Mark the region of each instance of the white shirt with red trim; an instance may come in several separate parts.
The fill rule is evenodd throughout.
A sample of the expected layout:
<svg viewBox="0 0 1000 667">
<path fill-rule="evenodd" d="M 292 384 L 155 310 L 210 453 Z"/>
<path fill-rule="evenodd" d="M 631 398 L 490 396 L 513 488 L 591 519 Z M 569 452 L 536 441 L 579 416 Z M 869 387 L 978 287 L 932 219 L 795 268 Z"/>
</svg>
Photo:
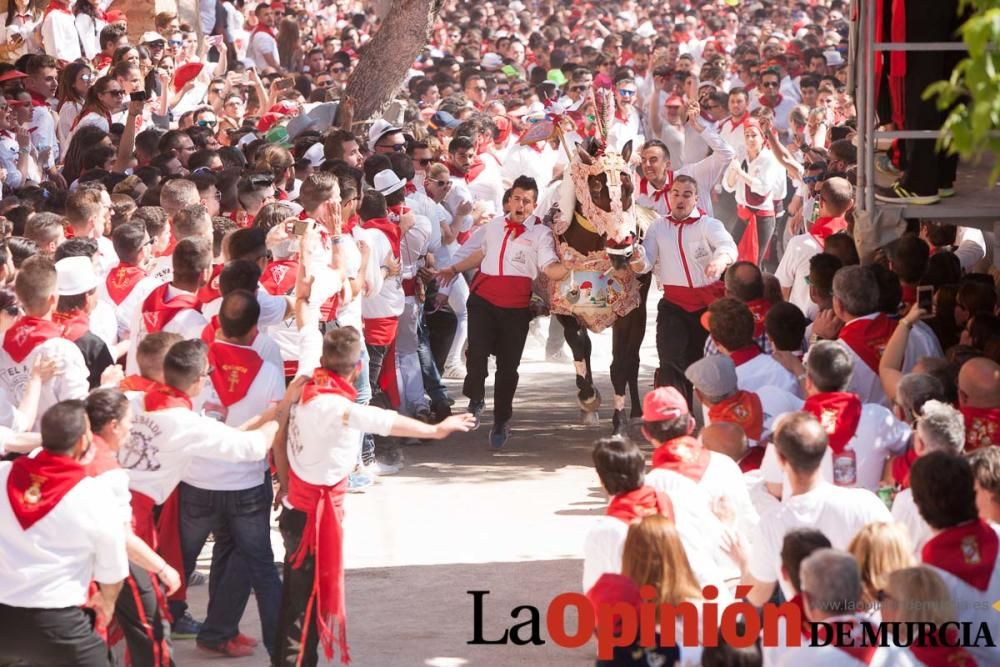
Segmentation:
<svg viewBox="0 0 1000 667">
<path fill-rule="evenodd" d="M 25 388 L 30 378 L 32 368 L 38 356 L 59 360 L 62 373 L 42 384 L 35 421 L 30 430 L 39 431 L 42 416 L 52 406 L 60 401 L 74 399 L 84 399 L 89 391 L 89 371 L 79 348 L 72 342 L 63 338 L 52 338 L 37 346 L 19 363 L 15 362 L 8 352 L 0 346 L 0 384 L 15 406 L 23 399 Z"/>
<path fill-rule="evenodd" d="M 741 120 L 737 122 L 730 116 L 720 121 L 718 128 L 721 138 L 733 148 L 737 155 L 744 155 L 746 150 L 744 129 L 746 122 L 750 117 L 748 112 Z"/>
<path fill-rule="evenodd" d="M 41 26 L 42 41 L 46 54 L 62 61 L 71 62 L 82 57 L 80 39 L 74 17 L 71 13 L 56 11 L 51 11 L 44 19 Z"/>
<path fill-rule="evenodd" d="M 258 461 L 266 455 L 270 443 L 261 431 L 242 431 L 183 407 L 177 407 L 147 412 L 144 407 L 144 393 L 137 393 L 132 401 L 133 423 L 128 441 L 122 445 L 118 455 L 119 463 L 129 474 L 130 488 L 149 497 L 157 504 L 162 504 L 185 476 L 192 461 L 198 456 L 225 461 Z"/>
<path fill-rule="evenodd" d="M 82 606 L 87 600 L 90 581 L 112 584 L 124 579 L 129 573 L 125 544 L 127 532 L 121 522 L 108 520 L 108 511 L 118 504 L 109 485 L 94 478 L 84 478 L 65 494 L 56 506 L 27 530 L 22 528 L 12 510 L 6 489 L 12 463 L 0 461 L 0 550 L 0 605 L 39 609 L 56 609 Z"/>
<path fill-rule="evenodd" d="M 47 148 L 51 148 L 47 163 L 39 162 L 38 167 L 43 169 L 54 166 L 61 158 L 59 144 L 56 132 L 56 118 L 50 106 L 33 107 L 30 127 L 36 128 L 31 134 L 31 143 L 39 154 Z M 58 13 L 54 11 L 50 16 Z"/>
<path fill-rule="evenodd" d="M 280 401 L 285 391 L 283 367 L 264 362 L 243 398 L 227 407 L 222 404 L 213 382 L 206 382 L 203 392 L 193 400 L 194 409 L 235 428 L 258 416 Z M 208 490 L 233 491 L 253 488 L 262 484 L 267 466 L 266 458 L 244 462 L 229 462 L 196 456 L 182 480 L 195 487 Z M 255 347 L 233 346 L 242 348 L 257 354 Z M 233 345 L 218 340 L 216 345 Z"/>
<path fill-rule="evenodd" d="M 685 164 L 674 171 L 674 178 L 678 175 L 685 175 L 693 177 L 698 185 L 698 207 L 709 216 L 713 215 L 713 207 L 711 195 L 714 187 L 719 181 L 731 160 L 736 156 L 735 150 L 711 127 L 706 127 L 699 135 L 713 152 L 699 161 Z"/>
<path fill-rule="evenodd" d="M 260 314 L 258 320 L 258 326 L 262 327 L 273 326 L 281 323 L 287 311 L 287 298 L 282 295 L 272 295 L 259 284 L 255 293 L 260 309 Z M 201 312 L 207 320 L 219 313 L 223 300 L 221 296 L 203 304 Z"/>
<path fill-rule="evenodd" d="M 109 305 L 114 309 L 119 340 L 123 340 L 129 337 L 133 317 L 135 312 L 150 293 L 163 282 L 153 277 L 148 275 L 138 281 L 124 299 L 119 304 L 115 305 L 108 292 L 106 280 L 102 279 L 99 284 L 97 293 L 100 300 Z"/>
<path fill-rule="evenodd" d="M 774 202 L 783 200 L 787 193 L 787 172 L 770 149 L 763 149 L 752 162 L 745 154 L 737 157 L 748 164 L 743 168 L 750 176 L 749 183 L 737 177 L 733 177 L 731 186 L 728 174 L 722 181 L 723 189 L 734 194 L 737 204 L 741 206 L 748 206 L 756 210 L 774 211 Z M 752 194 L 763 198 L 763 204 L 750 204 L 747 200 L 747 190 L 748 186 Z"/>
<path fill-rule="evenodd" d="M 705 269 L 716 257 L 726 257 L 734 263 L 737 257 L 737 246 L 721 221 L 703 214 L 694 223 L 680 225 L 672 224 L 666 216 L 654 221 L 647 231 L 643 241 L 645 253 L 645 263 L 641 273 L 655 269 L 657 278 L 661 285 L 689 287 L 704 287 L 716 282 L 717 278 L 706 276 Z M 698 211 L 693 211 L 692 216 L 698 216 Z"/>
<path fill-rule="evenodd" d="M 669 207 L 668 194 L 672 181 L 673 172 L 668 172 L 667 177 L 662 187 L 659 191 L 651 182 L 644 178 L 639 178 L 637 187 L 634 193 L 635 200 L 638 205 L 656 211 L 659 215 L 665 216 L 669 214 Z"/>
<path fill-rule="evenodd" d="M 478 156 L 484 165 L 483 169 L 472 182 L 468 183 L 468 190 L 474 201 L 482 205 L 490 214 L 497 215 L 501 214 L 503 210 L 502 203 L 503 195 L 505 190 L 499 161 L 492 155 L 485 153 Z"/>
<path fill-rule="evenodd" d="M 782 95 L 782 99 L 772 110 L 774 114 L 774 126 L 783 134 L 787 132 L 789 128 L 789 117 L 791 110 L 799 103 L 793 97 Z M 749 109 L 751 112 L 763 105 L 759 95 L 751 95 Z"/>
<path fill-rule="evenodd" d="M 760 353 L 755 357 L 736 366 L 737 383 L 739 389 L 754 392 L 769 386 L 776 387 L 783 391 L 796 396 L 801 393 L 801 388 L 795 376 L 774 359 L 771 355 Z"/>
<path fill-rule="evenodd" d="M 358 225 L 352 232 L 356 241 L 364 241 L 370 248 L 369 264 L 379 276 L 378 282 L 369 286 L 371 290 L 369 295 L 364 297 L 361 302 L 362 315 L 364 319 L 397 317 L 402 313 L 405 303 L 401 274 L 382 278 L 381 267 L 385 266 L 387 258 L 395 256 L 391 245 L 384 233 L 377 229 L 365 229 Z"/>
<path fill-rule="evenodd" d="M 864 489 L 838 487 L 824 481 L 805 494 L 787 497 L 776 510 L 762 515 L 752 538 L 748 564 L 750 574 L 759 582 L 775 582 L 780 580 L 781 550 L 785 534 L 793 529 L 806 527 L 818 529 L 826 535 L 834 548 L 844 550 L 860 529 L 872 522 L 892 522 L 892 517 L 884 503 L 873 493 Z M 787 600 L 794 596 L 794 591 L 782 580 L 782 587 Z"/>
<path fill-rule="evenodd" d="M 810 287 L 807 281 L 809 275 L 810 261 L 812 257 L 824 251 L 810 234 L 800 234 L 792 237 L 789 241 L 775 273 L 781 287 L 790 290 L 788 301 L 798 307 L 809 320 L 815 319 L 819 309 L 810 297 Z"/>
<path fill-rule="evenodd" d="M 614 150 L 621 153 L 627 143 L 632 141 L 632 154 L 636 155 L 645 140 L 645 131 L 641 115 L 634 107 L 630 107 L 627 119 L 623 121 L 616 116 L 612 120 L 608 135 L 607 143 Z M 544 183 L 539 183 L 539 187 L 543 187 Z"/>
<path fill-rule="evenodd" d="M 253 60 L 258 71 L 262 72 L 272 69 L 271 65 L 267 61 L 265 56 L 269 54 L 273 57 L 273 61 L 276 63 L 280 62 L 276 39 L 266 32 L 258 31 L 250 34 L 250 38 L 247 50 L 247 57 Z"/>
<path fill-rule="evenodd" d="M 177 313 L 167 324 L 163 326 L 162 331 L 176 333 L 186 339 L 198 339 L 209 321 L 202 313 L 194 309 L 184 309 Z M 139 302 L 134 313 L 129 327 L 130 333 L 130 345 L 126 358 L 126 375 L 133 375 L 139 373 L 136 357 L 138 345 L 148 333 L 142 314 L 142 302 Z M 186 292 L 171 285 L 167 289 L 165 299 L 167 303 L 177 296 Z"/>
</svg>

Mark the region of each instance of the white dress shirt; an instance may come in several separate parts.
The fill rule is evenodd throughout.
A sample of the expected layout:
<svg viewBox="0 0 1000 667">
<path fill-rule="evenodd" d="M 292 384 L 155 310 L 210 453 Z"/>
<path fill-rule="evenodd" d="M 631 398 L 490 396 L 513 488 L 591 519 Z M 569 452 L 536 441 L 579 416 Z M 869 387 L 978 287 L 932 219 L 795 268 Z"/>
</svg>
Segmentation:
<svg viewBox="0 0 1000 667">
<path fill-rule="evenodd" d="M 716 282 L 717 278 L 708 276 L 704 271 L 712 261 L 719 257 L 725 257 L 734 262 L 737 256 L 737 246 L 721 221 L 707 216 L 700 216 L 696 210 L 692 215 L 698 218 L 694 223 L 679 225 L 671 223 L 667 217 L 662 217 L 653 222 L 647 231 L 643 241 L 644 255 L 644 265 L 640 273 L 645 273 L 655 268 L 657 278 L 662 285 L 690 287 L 704 287 Z"/>
</svg>

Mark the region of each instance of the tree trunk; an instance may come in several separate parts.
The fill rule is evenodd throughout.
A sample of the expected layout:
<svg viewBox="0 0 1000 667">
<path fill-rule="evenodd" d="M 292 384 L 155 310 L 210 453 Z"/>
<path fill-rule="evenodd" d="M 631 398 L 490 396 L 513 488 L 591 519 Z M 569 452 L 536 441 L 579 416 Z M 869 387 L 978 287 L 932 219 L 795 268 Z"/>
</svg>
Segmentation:
<svg viewBox="0 0 1000 667">
<path fill-rule="evenodd" d="M 347 83 L 345 94 L 355 101 L 354 122 L 364 122 L 384 111 L 399 89 L 410 67 L 427 42 L 433 22 L 442 5 L 442 0 L 392 0 L 391 7 L 385 16 L 382 24 L 368 43 L 360 50 L 358 63 Z"/>
</svg>

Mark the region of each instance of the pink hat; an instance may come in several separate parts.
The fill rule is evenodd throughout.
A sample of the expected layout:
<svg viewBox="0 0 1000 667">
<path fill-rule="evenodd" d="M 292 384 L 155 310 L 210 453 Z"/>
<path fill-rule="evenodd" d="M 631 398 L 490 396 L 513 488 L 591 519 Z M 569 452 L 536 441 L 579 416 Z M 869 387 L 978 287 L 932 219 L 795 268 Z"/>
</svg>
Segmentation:
<svg viewBox="0 0 1000 667">
<path fill-rule="evenodd" d="M 644 396 L 643 403 L 643 420 L 647 422 L 655 422 L 672 420 L 689 413 L 687 402 L 677 389 L 671 386 L 664 386 L 655 389 Z"/>
</svg>

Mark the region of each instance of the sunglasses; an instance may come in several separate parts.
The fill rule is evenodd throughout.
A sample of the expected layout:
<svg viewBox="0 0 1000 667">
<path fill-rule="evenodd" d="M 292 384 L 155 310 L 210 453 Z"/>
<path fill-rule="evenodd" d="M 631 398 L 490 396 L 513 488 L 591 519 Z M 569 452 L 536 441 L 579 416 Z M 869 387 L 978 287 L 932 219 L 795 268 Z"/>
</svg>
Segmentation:
<svg viewBox="0 0 1000 667">
<path fill-rule="evenodd" d="M 434 183 L 442 188 L 446 188 L 451 185 L 451 181 L 445 180 L 431 179 L 430 182 Z"/>
<path fill-rule="evenodd" d="M 169 40 L 169 45 L 173 47 L 177 47 L 182 46 L 184 42 L 180 40 Z"/>
<path fill-rule="evenodd" d="M 761 87 L 764 88 L 778 88 L 780 83 L 776 82 L 770 82 L 768 83 L 764 82 L 766 83 L 761 83 Z"/>
<path fill-rule="evenodd" d="M 217 125 L 217 120 L 199 120 L 197 124 L 202 127 L 206 127 L 213 128 Z"/>
<path fill-rule="evenodd" d="M 331 67 L 330 70 L 333 73 L 343 73 L 346 69 L 342 66 L 334 66 L 336 67 Z"/>
<path fill-rule="evenodd" d="M 92 81 L 94 77 L 90 74 L 84 74 L 79 77 L 81 81 L 88 82 Z"/>
<path fill-rule="evenodd" d="M 637 94 L 637 90 L 625 89 L 619 89 L 618 92 L 622 97 L 632 97 Z"/>
<path fill-rule="evenodd" d="M 386 144 L 381 145 L 377 145 L 377 147 L 382 148 L 388 148 L 395 152 L 401 152 L 405 150 L 405 144 L 401 143 L 402 144 L 384 145 Z"/>
<path fill-rule="evenodd" d="M 577 85 L 571 87 L 570 90 L 574 92 L 581 92 L 585 91 L 590 87 L 586 85 Z"/>
<path fill-rule="evenodd" d="M 113 95 L 119 97 L 123 97 L 125 94 L 124 90 L 120 89 L 113 90 L 107 90 L 102 94 L 106 94 Z"/>
<path fill-rule="evenodd" d="M 416 160 L 417 163 L 424 167 L 426 167 L 433 162 L 433 160 L 429 158 L 425 159 L 420 159 Z"/>
</svg>

